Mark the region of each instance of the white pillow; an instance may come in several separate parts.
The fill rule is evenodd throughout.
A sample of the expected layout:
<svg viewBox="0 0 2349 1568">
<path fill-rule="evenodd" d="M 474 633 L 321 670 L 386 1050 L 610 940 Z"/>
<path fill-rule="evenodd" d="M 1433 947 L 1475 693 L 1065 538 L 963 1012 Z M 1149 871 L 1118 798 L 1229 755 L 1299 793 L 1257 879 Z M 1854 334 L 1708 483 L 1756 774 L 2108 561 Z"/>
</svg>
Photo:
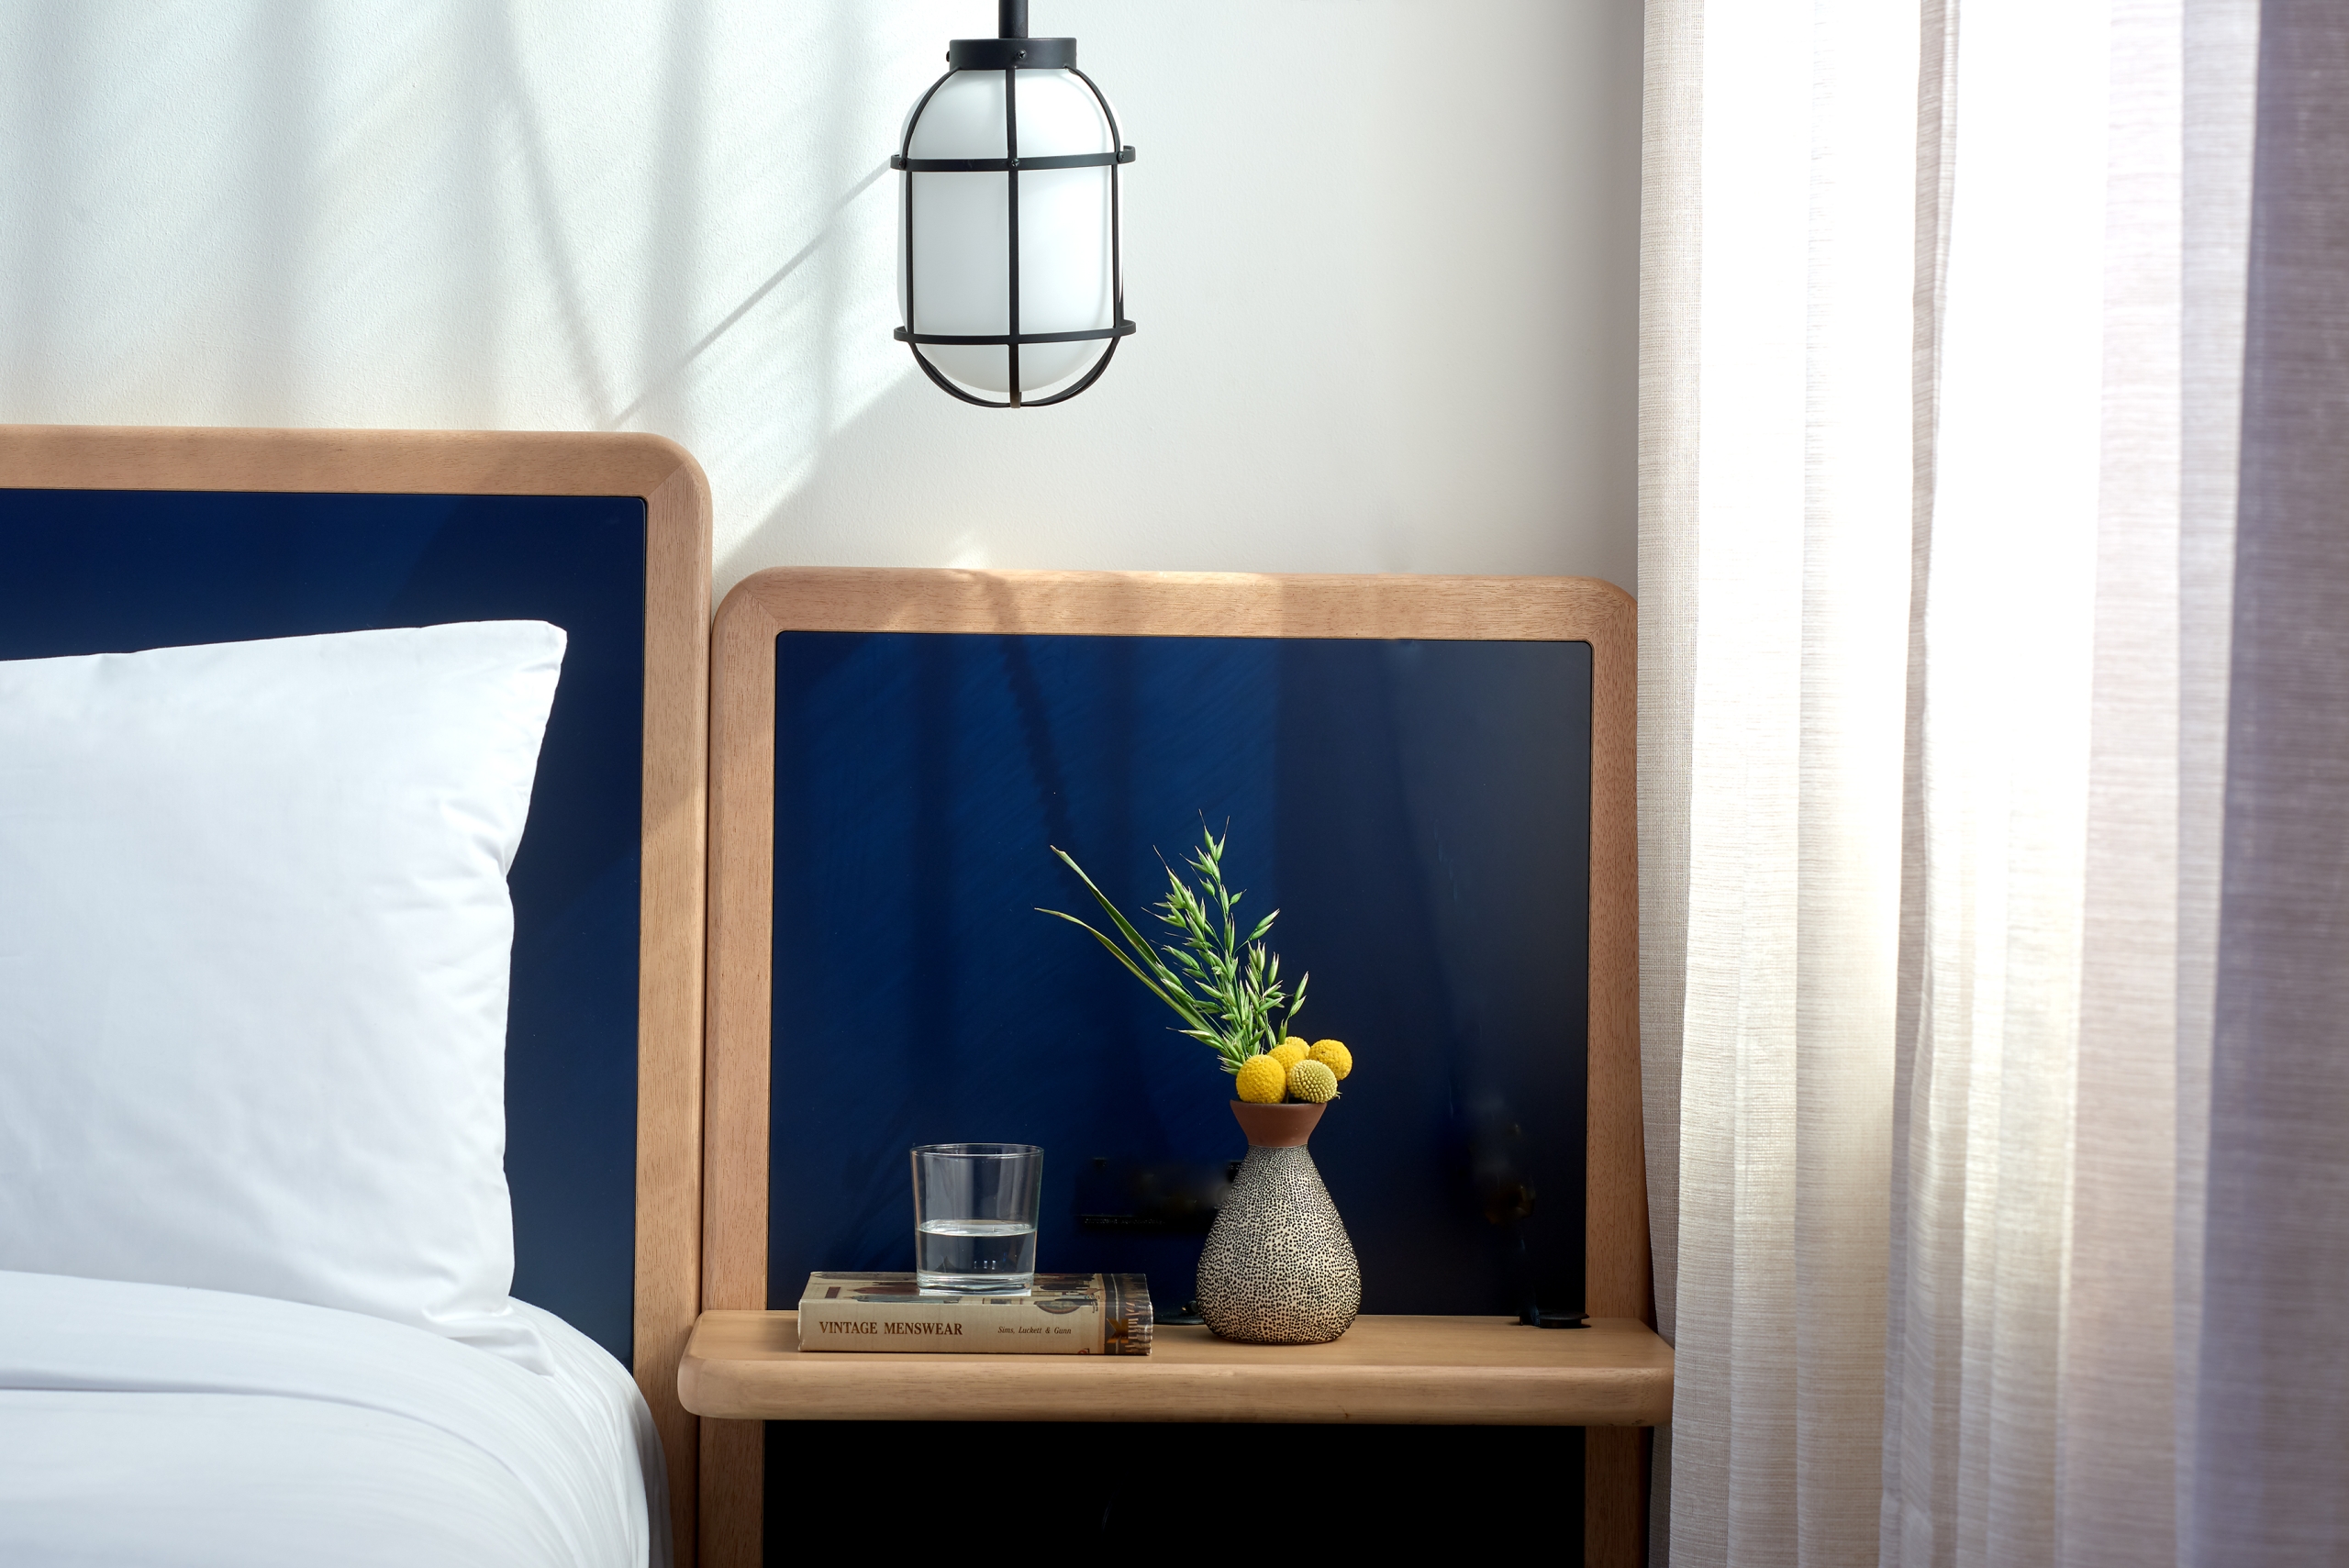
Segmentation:
<svg viewBox="0 0 2349 1568">
<path fill-rule="evenodd" d="M 511 1303 L 512 1217 L 504 1174 L 504 1055 L 513 920 L 505 875 L 519 842 L 566 638 L 542 622 L 488 622 L 0 663 L 0 1269 L 195 1286 L 343 1307 L 419 1327 L 547 1369 L 542 1341 Z"/>
</svg>

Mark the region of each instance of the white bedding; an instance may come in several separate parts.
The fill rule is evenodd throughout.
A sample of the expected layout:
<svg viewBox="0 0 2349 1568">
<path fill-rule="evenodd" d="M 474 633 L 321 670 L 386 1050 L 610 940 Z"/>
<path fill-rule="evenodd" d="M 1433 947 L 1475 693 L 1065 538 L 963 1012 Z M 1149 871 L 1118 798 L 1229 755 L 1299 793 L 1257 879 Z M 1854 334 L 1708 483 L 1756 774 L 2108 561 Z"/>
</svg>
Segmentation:
<svg viewBox="0 0 2349 1568">
<path fill-rule="evenodd" d="M 669 1548 L 663 1468 L 650 1414 L 629 1374 L 602 1349 L 552 1315 L 518 1303 L 542 1332 L 555 1368 L 551 1376 L 417 1329 L 331 1308 L 195 1289 L 0 1271 L 0 1563 L 17 1564 L 267 1565 L 466 1563 L 489 1568 L 666 1568 Z"/>
</svg>

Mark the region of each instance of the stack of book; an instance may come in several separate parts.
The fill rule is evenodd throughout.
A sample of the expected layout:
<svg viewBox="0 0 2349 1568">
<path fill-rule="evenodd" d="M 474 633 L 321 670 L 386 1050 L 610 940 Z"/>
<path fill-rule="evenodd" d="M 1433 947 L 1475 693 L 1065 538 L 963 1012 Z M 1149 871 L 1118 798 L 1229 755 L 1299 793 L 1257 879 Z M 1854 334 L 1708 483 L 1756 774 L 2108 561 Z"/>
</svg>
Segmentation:
<svg viewBox="0 0 2349 1568">
<path fill-rule="evenodd" d="M 1037 1274 L 1029 1293 L 967 1296 L 922 1294 L 910 1273 L 812 1273 L 797 1308 L 800 1351 L 880 1352 L 1147 1355 L 1151 1349 L 1154 1318 L 1145 1276 L 1137 1274 Z"/>
</svg>

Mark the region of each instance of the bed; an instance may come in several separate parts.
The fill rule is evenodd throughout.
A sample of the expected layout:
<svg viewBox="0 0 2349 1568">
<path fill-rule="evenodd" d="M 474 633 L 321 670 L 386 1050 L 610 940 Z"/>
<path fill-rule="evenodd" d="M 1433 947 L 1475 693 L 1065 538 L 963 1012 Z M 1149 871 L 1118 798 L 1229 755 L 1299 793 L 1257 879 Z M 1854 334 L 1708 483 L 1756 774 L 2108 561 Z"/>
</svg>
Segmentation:
<svg viewBox="0 0 2349 1568">
<path fill-rule="evenodd" d="M 697 1425 L 677 1404 L 674 1369 L 698 1306 L 703 885 L 709 505 L 699 470 L 678 447 L 642 436 L 0 428 L 0 1559 L 11 1562 L 640 1563 L 693 1561 Z"/>
</svg>

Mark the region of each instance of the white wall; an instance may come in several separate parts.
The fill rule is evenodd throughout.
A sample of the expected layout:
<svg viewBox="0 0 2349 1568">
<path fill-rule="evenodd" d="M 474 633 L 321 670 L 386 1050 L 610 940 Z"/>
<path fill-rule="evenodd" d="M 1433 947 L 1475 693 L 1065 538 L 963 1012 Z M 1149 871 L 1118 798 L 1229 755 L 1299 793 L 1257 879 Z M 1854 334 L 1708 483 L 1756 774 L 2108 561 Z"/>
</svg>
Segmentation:
<svg viewBox="0 0 2349 1568">
<path fill-rule="evenodd" d="M 892 339 L 896 180 L 885 168 L 903 111 L 941 69 L 945 39 L 993 31 L 988 0 L 678 0 L 673 4 L 134 4 L 19 0 L 0 9 L 0 421 L 637 428 L 674 435 L 699 455 L 718 494 L 719 587 L 770 563 L 848 563 L 1589 573 L 1631 587 L 1640 0 L 1033 0 L 1035 32 L 1077 35 L 1082 62 L 1112 96 L 1141 161 L 1127 172 L 1129 311 L 1141 327 L 1097 387 L 1064 407 L 1012 414 L 965 408 L 928 385 Z"/>
</svg>

